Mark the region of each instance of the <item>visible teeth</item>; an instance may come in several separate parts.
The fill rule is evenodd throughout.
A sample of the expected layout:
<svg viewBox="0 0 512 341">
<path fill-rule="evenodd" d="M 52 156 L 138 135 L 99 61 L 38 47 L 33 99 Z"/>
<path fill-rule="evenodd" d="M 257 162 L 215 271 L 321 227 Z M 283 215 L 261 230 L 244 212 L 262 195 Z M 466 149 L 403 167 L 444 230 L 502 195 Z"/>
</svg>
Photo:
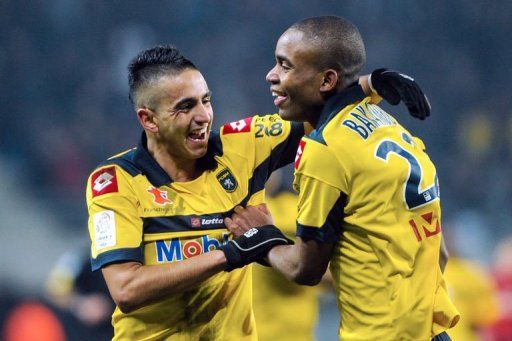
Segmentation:
<svg viewBox="0 0 512 341">
<path fill-rule="evenodd" d="M 191 134 L 198 135 L 205 133 L 206 133 L 207 128 L 205 126 L 204 128 L 193 130 L 192 129 Z"/>
<path fill-rule="evenodd" d="M 274 91 L 271 91 L 273 97 L 284 97 L 287 96 L 283 93 L 278 92 Z"/>
<path fill-rule="evenodd" d="M 203 139 L 205 136 L 207 129 L 207 127 L 204 127 L 200 129 L 192 130 L 189 134 L 189 136 L 194 139 Z"/>
</svg>

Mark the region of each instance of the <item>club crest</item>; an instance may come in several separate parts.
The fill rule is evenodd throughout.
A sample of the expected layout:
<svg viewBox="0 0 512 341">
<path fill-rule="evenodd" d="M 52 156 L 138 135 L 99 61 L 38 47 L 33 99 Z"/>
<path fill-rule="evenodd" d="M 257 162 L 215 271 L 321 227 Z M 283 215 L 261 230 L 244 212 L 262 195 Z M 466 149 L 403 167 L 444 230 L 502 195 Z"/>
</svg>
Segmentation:
<svg viewBox="0 0 512 341">
<path fill-rule="evenodd" d="M 230 193 L 235 191 L 237 187 L 237 182 L 235 178 L 231 172 L 228 168 L 225 168 L 216 175 L 217 179 L 221 185 L 226 191 Z"/>
</svg>

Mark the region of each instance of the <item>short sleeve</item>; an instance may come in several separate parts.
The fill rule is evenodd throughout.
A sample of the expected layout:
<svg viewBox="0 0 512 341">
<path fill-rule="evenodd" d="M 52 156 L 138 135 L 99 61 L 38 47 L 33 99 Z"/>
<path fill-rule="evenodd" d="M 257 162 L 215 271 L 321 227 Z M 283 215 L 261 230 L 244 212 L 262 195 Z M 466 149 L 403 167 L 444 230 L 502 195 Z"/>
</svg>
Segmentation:
<svg viewBox="0 0 512 341">
<path fill-rule="evenodd" d="M 133 192 L 131 176 L 116 165 L 110 165 L 95 170 L 88 179 L 86 196 L 89 216 L 88 226 L 91 243 L 91 260 L 92 270 L 97 270 L 104 266 L 114 262 L 134 261 L 143 263 L 142 242 L 142 220 L 139 215 L 137 199 Z"/>
<path fill-rule="evenodd" d="M 296 156 L 294 187 L 299 194 L 297 224 L 297 236 L 307 240 L 312 239 L 322 242 L 335 242 L 340 237 L 343 221 L 344 209 L 347 197 L 343 190 L 347 187 L 343 169 L 335 156 L 326 145 L 305 137 L 301 142 Z"/>
</svg>

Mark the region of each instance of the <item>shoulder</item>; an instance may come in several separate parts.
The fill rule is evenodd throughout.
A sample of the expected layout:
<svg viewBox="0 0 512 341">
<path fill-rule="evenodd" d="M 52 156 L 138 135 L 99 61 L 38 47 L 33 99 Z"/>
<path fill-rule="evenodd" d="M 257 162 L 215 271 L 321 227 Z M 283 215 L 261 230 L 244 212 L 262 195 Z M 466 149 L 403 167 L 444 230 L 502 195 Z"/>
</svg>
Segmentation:
<svg viewBox="0 0 512 341">
<path fill-rule="evenodd" d="M 101 197 L 107 194 L 114 194 L 124 191 L 134 177 L 142 173 L 141 169 L 136 164 L 133 159 L 135 154 L 136 148 L 134 148 L 116 155 L 100 163 L 90 175 L 87 184 L 87 196 L 91 198 Z"/>
<path fill-rule="evenodd" d="M 333 148 L 322 142 L 310 137 L 304 137 L 300 142 L 295 161 L 295 173 L 297 177 L 301 177 L 303 175 L 332 184 L 336 184 L 342 176 L 341 165 L 338 160 L 338 157 Z"/>
</svg>

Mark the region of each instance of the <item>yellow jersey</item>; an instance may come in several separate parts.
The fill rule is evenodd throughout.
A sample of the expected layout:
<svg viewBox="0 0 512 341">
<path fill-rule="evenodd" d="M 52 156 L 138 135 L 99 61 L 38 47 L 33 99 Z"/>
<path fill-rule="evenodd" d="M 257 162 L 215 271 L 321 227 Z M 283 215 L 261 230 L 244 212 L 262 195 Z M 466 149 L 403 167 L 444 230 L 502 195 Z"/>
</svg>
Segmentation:
<svg viewBox="0 0 512 341">
<path fill-rule="evenodd" d="M 339 340 L 428 340 L 454 325 L 459 317 L 447 294 L 439 263 L 441 236 L 441 211 L 436 171 L 420 140 L 411 136 L 394 118 L 377 106 L 370 103 L 370 98 L 365 96 L 360 86 L 353 86 L 334 96 L 328 102 L 314 131 L 300 142 L 296 158 L 294 187 L 299 193 L 297 235 L 304 239 L 335 243 L 330 265 L 335 286 L 340 313 Z"/>
<path fill-rule="evenodd" d="M 224 218 L 233 214 L 234 206 L 256 205 L 264 202 L 264 184 L 273 170 L 293 161 L 298 143 L 303 133 L 302 124 L 291 124 L 280 119 L 278 115 L 252 117 L 224 125 L 218 133 L 211 132 L 207 154 L 198 162 L 204 171 L 198 178 L 188 182 L 174 182 L 152 157 L 147 149 L 147 140 L 144 133 L 138 147 L 110 158 L 91 174 L 87 186 L 88 225 L 91 242 L 91 260 L 93 271 L 111 263 L 133 261 L 148 265 L 176 262 L 217 249 L 229 236 L 224 224 Z M 257 340 L 252 307 L 252 275 L 250 265 L 233 271 L 216 274 L 199 285 L 128 313 L 122 313 L 118 307 L 113 314 L 114 340 Z"/>
<path fill-rule="evenodd" d="M 304 341 L 313 340 L 313 334 L 317 319 L 318 311 L 318 287 L 300 286 L 288 280 L 275 269 L 257 264 L 253 265 L 253 303 L 259 341 Z M 267 198 L 267 205 L 274 218 L 274 222 L 290 239 L 295 233 L 295 220 L 297 213 L 297 196 L 289 192 L 280 192 L 275 196 Z"/>
</svg>

